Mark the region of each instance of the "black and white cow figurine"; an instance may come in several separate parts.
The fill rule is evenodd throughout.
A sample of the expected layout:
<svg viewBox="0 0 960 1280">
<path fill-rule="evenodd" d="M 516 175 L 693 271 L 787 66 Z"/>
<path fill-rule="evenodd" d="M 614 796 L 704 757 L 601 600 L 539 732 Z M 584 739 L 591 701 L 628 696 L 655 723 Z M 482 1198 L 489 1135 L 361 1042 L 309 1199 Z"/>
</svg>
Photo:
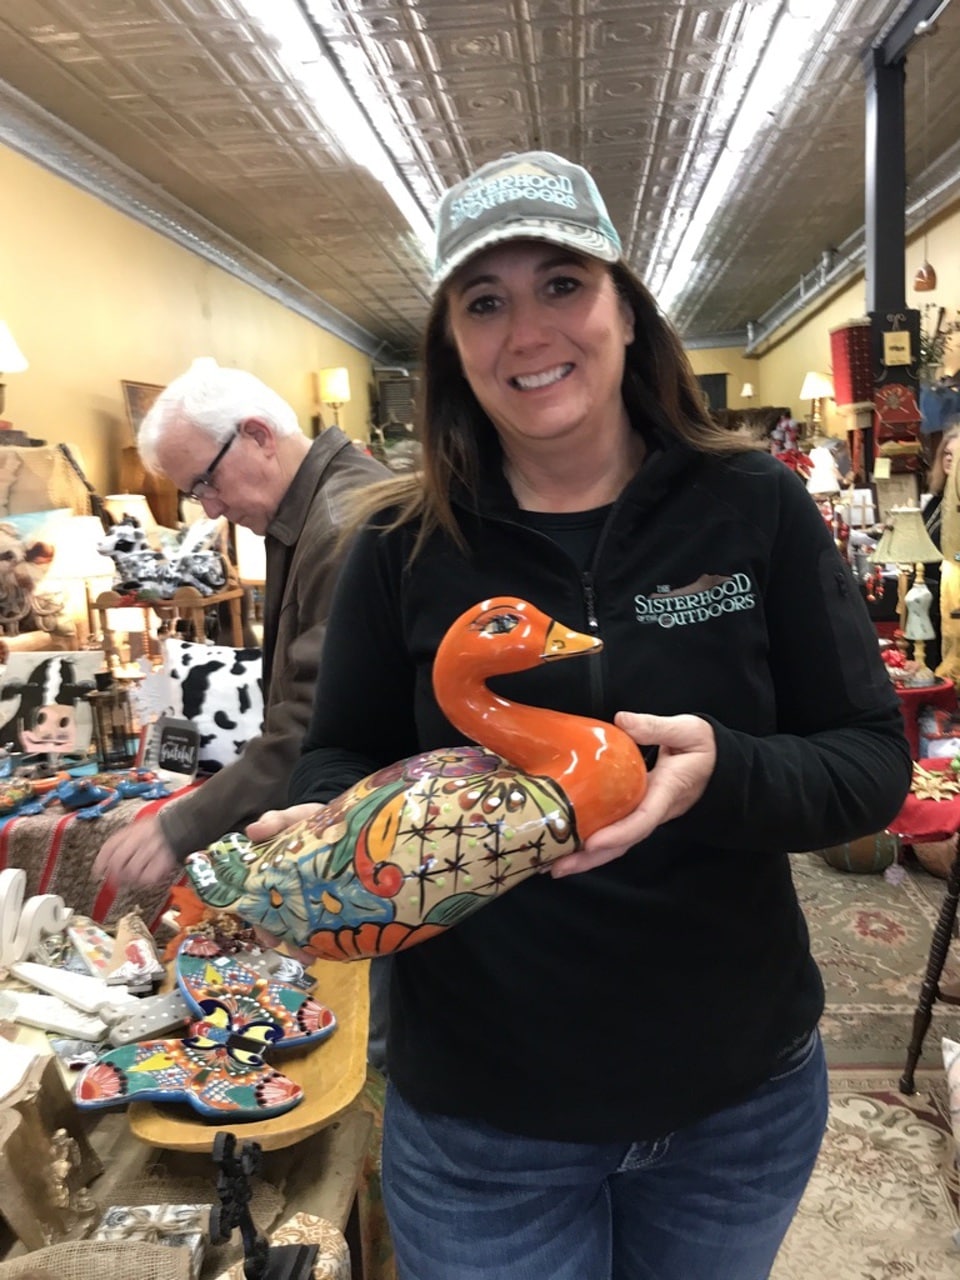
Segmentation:
<svg viewBox="0 0 960 1280">
<path fill-rule="evenodd" d="M 167 598 L 173 594 L 174 586 L 168 585 L 165 556 L 149 547 L 144 532 L 137 518 L 125 513 L 119 522 L 112 527 L 98 545 L 99 552 L 111 558 L 115 565 L 115 589 L 124 594 L 132 592 L 138 594 L 151 590 L 157 595 Z"/>
</svg>

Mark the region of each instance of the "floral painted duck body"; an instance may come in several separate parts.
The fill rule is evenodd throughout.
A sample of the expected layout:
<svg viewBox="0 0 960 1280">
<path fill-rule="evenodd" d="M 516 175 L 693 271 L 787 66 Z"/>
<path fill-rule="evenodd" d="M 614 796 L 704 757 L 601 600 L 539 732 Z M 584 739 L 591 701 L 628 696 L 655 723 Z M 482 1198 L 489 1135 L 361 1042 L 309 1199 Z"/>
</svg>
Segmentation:
<svg viewBox="0 0 960 1280">
<path fill-rule="evenodd" d="M 236 832 L 186 860 L 189 877 L 199 897 L 317 956 L 352 960 L 401 950 L 449 928 L 504 891 L 580 845 L 594 831 L 632 812 L 645 793 L 646 771 L 639 749 L 625 733 L 609 723 L 509 701 L 486 687 L 486 678 L 600 650 L 602 642 L 556 623 L 526 601 L 500 597 L 473 606 L 450 627 L 436 654 L 433 677 L 436 698 L 448 719 L 464 734 L 484 744 L 431 751 L 401 761 L 364 778 L 309 819 L 258 846 Z"/>
</svg>

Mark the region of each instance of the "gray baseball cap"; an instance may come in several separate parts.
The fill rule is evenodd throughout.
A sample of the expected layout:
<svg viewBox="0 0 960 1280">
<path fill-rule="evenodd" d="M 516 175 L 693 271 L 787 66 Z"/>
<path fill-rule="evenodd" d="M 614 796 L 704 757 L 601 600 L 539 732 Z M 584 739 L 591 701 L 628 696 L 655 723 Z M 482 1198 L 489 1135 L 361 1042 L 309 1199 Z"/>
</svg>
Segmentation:
<svg viewBox="0 0 960 1280">
<path fill-rule="evenodd" d="M 557 244 L 612 264 L 622 257 L 622 245 L 595 182 L 585 169 L 550 152 L 535 151 L 505 156 L 488 163 L 444 193 L 436 220 L 436 249 L 433 283 L 434 291 L 471 256 L 488 247 L 516 239 L 535 239 Z"/>
</svg>

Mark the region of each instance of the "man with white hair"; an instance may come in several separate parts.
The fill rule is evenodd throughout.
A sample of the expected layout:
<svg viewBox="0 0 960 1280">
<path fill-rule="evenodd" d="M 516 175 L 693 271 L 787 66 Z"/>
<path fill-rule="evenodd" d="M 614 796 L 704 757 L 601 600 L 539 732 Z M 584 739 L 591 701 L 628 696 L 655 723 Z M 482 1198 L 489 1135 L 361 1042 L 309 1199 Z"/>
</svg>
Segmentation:
<svg viewBox="0 0 960 1280">
<path fill-rule="evenodd" d="M 312 442 L 303 435 L 292 407 L 254 375 L 203 359 L 169 385 L 159 397 L 142 424 L 137 445 L 147 466 L 166 475 L 181 491 L 197 500 L 210 518 L 221 516 L 266 536 L 266 576 L 263 636 L 264 723 L 261 735 L 248 741 L 241 758 L 207 780 L 201 787 L 112 836 L 102 847 L 93 871 L 114 881 L 153 884 L 169 879 L 185 856 L 285 803 L 288 782 L 310 714 L 335 569 L 334 549 L 350 496 L 357 489 L 390 475 L 386 468 L 361 451 L 337 427 L 328 428 Z M 259 823 L 251 833 L 260 839 L 272 833 Z"/>
</svg>

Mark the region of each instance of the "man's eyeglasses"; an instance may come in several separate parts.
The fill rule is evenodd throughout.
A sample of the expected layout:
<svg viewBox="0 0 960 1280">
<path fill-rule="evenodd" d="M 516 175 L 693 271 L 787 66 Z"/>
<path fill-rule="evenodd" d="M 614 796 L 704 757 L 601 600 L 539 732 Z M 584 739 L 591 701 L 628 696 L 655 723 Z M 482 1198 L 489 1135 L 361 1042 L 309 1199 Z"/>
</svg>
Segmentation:
<svg viewBox="0 0 960 1280">
<path fill-rule="evenodd" d="M 183 495 L 199 502 L 218 496 L 218 490 L 213 478 L 216 469 L 236 439 L 238 434 L 236 432 L 230 436 L 217 453 L 206 470 L 196 477 L 189 489 Z"/>
</svg>

